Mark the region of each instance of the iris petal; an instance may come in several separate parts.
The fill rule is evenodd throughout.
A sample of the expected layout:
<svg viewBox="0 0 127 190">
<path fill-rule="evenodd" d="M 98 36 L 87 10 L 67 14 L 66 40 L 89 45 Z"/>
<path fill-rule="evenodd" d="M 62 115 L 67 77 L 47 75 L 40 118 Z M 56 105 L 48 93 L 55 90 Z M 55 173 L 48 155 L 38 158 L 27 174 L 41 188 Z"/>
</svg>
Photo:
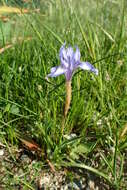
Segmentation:
<svg viewBox="0 0 127 190">
<path fill-rule="evenodd" d="M 51 70 L 50 74 L 47 75 L 47 77 L 56 77 L 65 73 L 66 71 L 66 69 L 61 66 L 55 66 L 57 67 L 52 67 Z"/>
<path fill-rule="evenodd" d="M 74 54 L 74 59 L 75 63 L 78 61 L 80 61 L 80 52 L 78 47 L 76 47 L 76 50 Z"/>
<path fill-rule="evenodd" d="M 81 62 L 78 64 L 78 68 L 79 67 L 84 70 L 88 70 L 96 74 L 97 76 L 98 74 L 98 69 L 96 69 L 93 65 L 88 62 Z"/>
<path fill-rule="evenodd" d="M 61 60 L 61 64 L 66 70 L 69 66 L 69 65 L 67 61 L 62 58 Z"/>
<path fill-rule="evenodd" d="M 65 48 L 65 43 L 60 49 L 59 55 L 61 59 L 62 56 L 64 59 L 67 59 L 66 49 Z"/>
<path fill-rule="evenodd" d="M 66 68 L 69 66 L 68 62 L 67 58 L 68 60 L 67 55 L 67 53 L 65 47 L 65 42 L 64 44 L 60 49 L 59 55 L 61 63 L 62 66 Z"/>
<path fill-rule="evenodd" d="M 67 55 L 68 59 L 70 59 L 71 60 L 73 58 L 74 52 L 72 47 L 68 47 L 66 51 L 67 51 Z M 68 61 L 69 61 L 70 60 L 68 60 Z"/>
</svg>

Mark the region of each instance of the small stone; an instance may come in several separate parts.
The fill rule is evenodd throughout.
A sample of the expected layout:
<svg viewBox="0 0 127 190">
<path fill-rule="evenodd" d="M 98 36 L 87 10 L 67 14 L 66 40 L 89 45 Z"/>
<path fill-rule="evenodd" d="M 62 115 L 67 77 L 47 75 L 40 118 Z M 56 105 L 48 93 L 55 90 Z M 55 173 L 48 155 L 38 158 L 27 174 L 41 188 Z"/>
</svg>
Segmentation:
<svg viewBox="0 0 127 190">
<path fill-rule="evenodd" d="M 0 156 L 3 156 L 4 154 L 4 149 L 0 149 Z"/>
<path fill-rule="evenodd" d="M 27 155 L 23 154 L 20 159 L 21 159 L 23 163 L 29 164 L 30 163 L 30 159 Z"/>
<path fill-rule="evenodd" d="M 68 188 L 77 189 L 75 190 L 80 190 L 78 186 L 76 186 L 78 185 L 74 183 L 70 183 L 69 185 L 68 183 Z"/>
<path fill-rule="evenodd" d="M 46 185 L 48 186 L 50 183 L 50 176 L 44 176 L 40 178 L 39 183 L 39 188 L 41 188 Z"/>
<path fill-rule="evenodd" d="M 89 182 L 89 186 L 90 190 L 95 190 L 95 185 L 94 181 L 90 180 Z"/>
<path fill-rule="evenodd" d="M 77 135 L 74 133 L 73 133 L 69 135 L 64 135 L 64 139 L 65 138 L 68 140 L 70 140 L 76 137 Z"/>
<path fill-rule="evenodd" d="M 24 172 L 22 168 L 18 168 L 20 169 L 16 172 L 19 172 L 15 175 L 20 176 L 24 174 Z"/>
</svg>

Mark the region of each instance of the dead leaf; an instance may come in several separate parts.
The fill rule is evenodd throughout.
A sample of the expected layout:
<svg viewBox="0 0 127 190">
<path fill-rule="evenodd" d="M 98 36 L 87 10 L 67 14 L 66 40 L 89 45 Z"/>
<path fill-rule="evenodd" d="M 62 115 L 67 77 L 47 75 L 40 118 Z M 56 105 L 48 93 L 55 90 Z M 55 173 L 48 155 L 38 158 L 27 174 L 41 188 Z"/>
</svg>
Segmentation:
<svg viewBox="0 0 127 190">
<path fill-rule="evenodd" d="M 30 11 L 27 9 L 20 9 L 16 7 L 2 6 L 0 6 L 0 14 L 9 13 L 17 13 L 18 14 L 27 13 Z"/>
<path fill-rule="evenodd" d="M 0 48 L 0 54 L 4 52 L 6 50 L 12 47 L 14 45 L 11 44 L 7 44 L 9 45 L 4 46 L 6 47 Z"/>
<path fill-rule="evenodd" d="M 123 138 L 124 136 L 127 132 L 127 123 L 126 123 L 124 128 L 120 136 L 120 138 Z"/>
<path fill-rule="evenodd" d="M 50 162 L 51 161 L 47 159 L 46 162 L 47 160 L 48 165 L 49 165 L 52 172 L 55 173 L 55 169 L 54 165 Z"/>
<path fill-rule="evenodd" d="M 40 150 L 39 151 L 41 150 L 38 144 L 33 141 L 34 140 L 29 140 L 29 141 L 25 139 L 21 138 L 18 139 L 30 150 L 38 150 L 36 151 Z"/>
<path fill-rule="evenodd" d="M 0 20 L 4 22 L 8 22 L 10 19 L 10 18 L 6 16 L 1 16 L 0 14 Z"/>
<path fill-rule="evenodd" d="M 19 37 L 17 38 L 13 38 L 12 40 L 13 44 L 9 44 L 4 46 L 5 47 L 0 48 L 0 54 L 1 54 L 6 50 L 12 47 L 14 47 L 14 46 L 17 42 L 21 42 L 20 43 L 24 41 L 29 41 L 33 38 L 32 37 L 22 38 L 24 37 Z"/>
<path fill-rule="evenodd" d="M 19 14 L 23 14 L 31 12 L 38 12 L 41 10 L 39 9 L 32 10 L 24 9 L 20 9 L 16 7 L 6 6 L 0 6 L 0 15 L 7 13 L 8 14 L 14 13 Z"/>
<path fill-rule="evenodd" d="M 0 146 L 2 147 L 6 147 L 6 145 L 4 145 L 4 144 L 0 142 Z"/>
</svg>

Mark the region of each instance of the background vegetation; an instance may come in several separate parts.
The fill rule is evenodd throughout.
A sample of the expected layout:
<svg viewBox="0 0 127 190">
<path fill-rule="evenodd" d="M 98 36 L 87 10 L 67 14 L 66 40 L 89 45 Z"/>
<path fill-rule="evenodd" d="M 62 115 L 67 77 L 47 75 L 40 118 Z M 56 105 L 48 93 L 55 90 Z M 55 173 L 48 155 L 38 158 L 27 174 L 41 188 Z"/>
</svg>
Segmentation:
<svg viewBox="0 0 127 190">
<path fill-rule="evenodd" d="M 127 2 L 123 0 L 105 0 L 101 1 L 97 0 L 80 0 L 80 2 L 75 0 L 37 0 L 22 1 L 10 0 L 12 1 L 2 0 L 0 10 L 0 141 L 8 147 L 10 151 L 13 146 L 19 147 L 20 143 L 28 137 L 35 142 L 41 151 L 41 160 L 45 165 L 45 159 L 50 160 L 55 168 L 64 167 L 77 167 L 86 169 L 101 177 L 105 180 L 105 183 L 110 183 L 111 188 L 126 189 L 127 183 L 126 174 L 127 136 L 126 138 L 127 124 L 127 42 Z M 53 78 L 48 81 L 44 78 L 50 72 L 50 68 L 59 64 L 59 50 L 64 41 L 72 46 L 78 45 L 81 51 L 81 59 L 91 62 L 99 71 L 99 76 L 95 76 L 88 72 L 82 72 L 78 71 L 73 78 L 72 85 L 73 91 L 72 96 L 71 107 L 67 118 L 63 137 L 61 137 L 61 122 L 65 97 L 64 76 Z M 10 6 L 11 14 L 8 10 L 4 11 L 5 6 Z M 15 155 L 11 154 L 11 155 L 15 161 Z M 75 137 L 69 138 L 73 133 Z"/>
</svg>

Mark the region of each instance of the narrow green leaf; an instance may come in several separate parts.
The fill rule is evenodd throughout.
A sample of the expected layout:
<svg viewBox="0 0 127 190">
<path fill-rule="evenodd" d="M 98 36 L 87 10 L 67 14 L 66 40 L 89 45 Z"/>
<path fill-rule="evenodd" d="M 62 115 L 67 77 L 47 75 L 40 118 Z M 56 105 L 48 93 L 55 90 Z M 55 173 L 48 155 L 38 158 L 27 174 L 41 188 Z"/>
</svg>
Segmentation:
<svg viewBox="0 0 127 190">
<path fill-rule="evenodd" d="M 113 170 L 109 162 L 105 156 L 100 152 L 100 154 L 106 164 L 109 168 L 112 174 L 113 176 L 113 173 L 114 175 Z"/>
<path fill-rule="evenodd" d="M 95 24 L 99 27 L 102 32 L 113 42 L 115 42 L 115 40 L 111 34 L 105 30 L 102 26 L 97 23 L 93 23 Z"/>
<path fill-rule="evenodd" d="M 62 45 L 64 43 L 59 36 L 48 27 L 49 26 L 43 25 L 47 31 L 48 30 L 57 40 L 57 41 L 61 43 Z"/>
<path fill-rule="evenodd" d="M 77 163 L 72 160 L 69 162 L 62 162 L 61 165 L 71 167 L 76 167 L 85 169 L 94 173 L 101 177 L 102 177 L 107 180 L 111 185 L 112 183 L 108 176 L 100 171 L 92 167 L 86 165 L 82 163 Z"/>
<path fill-rule="evenodd" d="M 83 37 L 84 41 L 89 52 L 92 58 L 94 57 L 93 55 L 93 51 L 92 53 L 90 47 L 88 40 L 87 41 L 87 36 L 83 29 L 81 24 L 78 18 L 76 13 L 74 13 L 78 24 Z"/>
</svg>

